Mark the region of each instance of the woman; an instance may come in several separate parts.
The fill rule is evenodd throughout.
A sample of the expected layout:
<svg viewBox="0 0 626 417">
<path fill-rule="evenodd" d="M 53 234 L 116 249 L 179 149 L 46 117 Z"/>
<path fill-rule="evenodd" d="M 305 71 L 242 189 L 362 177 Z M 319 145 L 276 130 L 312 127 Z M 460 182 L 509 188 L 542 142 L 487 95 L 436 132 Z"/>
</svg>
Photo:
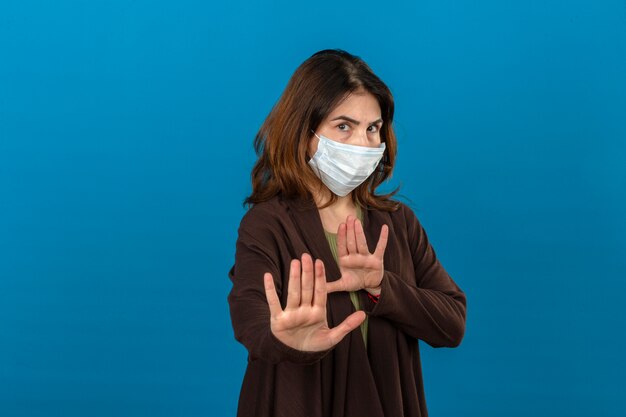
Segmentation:
<svg viewBox="0 0 626 417">
<path fill-rule="evenodd" d="M 418 338 L 435 347 L 457 347 L 465 334 L 466 296 L 441 266 L 421 224 L 409 207 L 392 199 L 393 194 L 377 195 L 375 189 L 391 175 L 396 155 L 396 141 L 392 127 L 394 104 L 390 90 L 361 59 L 341 50 L 323 50 L 308 58 L 294 73 L 283 94 L 256 135 L 255 145 L 259 158 L 252 172 L 253 190 L 245 202 L 252 206 L 241 221 L 234 265 L 229 274 L 233 284 L 229 302 L 235 336 L 249 351 L 248 365 L 241 390 L 238 416 L 359 416 L 427 416 L 422 380 Z"/>
</svg>

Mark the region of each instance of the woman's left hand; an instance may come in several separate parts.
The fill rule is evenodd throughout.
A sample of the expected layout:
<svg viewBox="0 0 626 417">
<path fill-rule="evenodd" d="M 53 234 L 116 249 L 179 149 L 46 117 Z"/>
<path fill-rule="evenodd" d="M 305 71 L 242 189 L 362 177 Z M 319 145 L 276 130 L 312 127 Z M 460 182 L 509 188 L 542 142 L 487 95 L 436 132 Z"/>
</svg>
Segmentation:
<svg viewBox="0 0 626 417">
<path fill-rule="evenodd" d="M 338 262 L 341 276 L 337 281 L 328 282 L 326 286 L 328 293 L 339 291 L 355 291 L 364 289 L 375 295 L 379 294 L 384 270 L 383 259 L 388 239 L 388 225 L 383 225 L 374 253 L 370 254 L 362 224 L 358 219 L 352 216 L 348 216 L 346 222 L 340 224 L 337 235 Z"/>
</svg>

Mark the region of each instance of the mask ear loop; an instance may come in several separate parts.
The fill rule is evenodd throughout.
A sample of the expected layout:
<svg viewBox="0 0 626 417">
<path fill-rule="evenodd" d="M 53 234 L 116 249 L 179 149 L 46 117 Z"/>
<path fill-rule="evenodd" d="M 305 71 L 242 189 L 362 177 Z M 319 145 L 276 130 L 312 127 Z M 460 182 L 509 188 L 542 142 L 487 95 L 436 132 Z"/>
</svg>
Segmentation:
<svg viewBox="0 0 626 417">
<path fill-rule="evenodd" d="M 311 160 L 313 156 L 309 156 L 307 151 L 307 154 L 305 160 L 307 163 L 307 165 L 310 160 Z M 321 140 L 318 135 L 317 135 L 313 129 L 310 129 L 311 133 L 312 133 Z"/>
<path fill-rule="evenodd" d="M 323 186 L 324 184 L 324 182 L 322 180 L 322 176 L 325 175 L 320 169 L 319 167 L 311 167 L 309 163 L 309 161 L 313 158 L 307 156 L 307 163 L 312 170 L 316 171 L 318 177 L 320 181 L 320 185 Z M 309 130 L 321 141 L 321 139 L 316 133 L 313 129 Z"/>
<path fill-rule="evenodd" d="M 389 162 L 388 152 L 386 148 L 385 150 L 382 157 L 377 166 L 376 171 L 383 172 L 384 172 L 386 166 L 392 166 Z"/>
<path fill-rule="evenodd" d="M 311 133 L 313 133 L 320 141 L 321 139 L 313 129 L 311 129 Z"/>
<path fill-rule="evenodd" d="M 377 167 L 376 171 L 380 172 L 384 172 L 385 171 L 385 167 L 389 165 L 385 159 L 385 157 L 382 158 Z"/>
</svg>

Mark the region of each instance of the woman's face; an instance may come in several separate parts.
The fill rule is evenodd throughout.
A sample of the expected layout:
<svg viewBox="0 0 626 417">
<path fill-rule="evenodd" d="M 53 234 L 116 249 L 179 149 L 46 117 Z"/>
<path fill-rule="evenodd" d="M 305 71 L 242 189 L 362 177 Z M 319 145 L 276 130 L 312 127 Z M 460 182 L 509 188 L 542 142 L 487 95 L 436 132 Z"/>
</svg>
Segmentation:
<svg viewBox="0 0 626 417">
<path fill-rule="evenodd" d="M 361 90 L 351 94 L 333 110 L 319 126 L 316 133 L 337 142 L 358 146 L 377 147 L 381 144 L 380 130 L 383 123 L 381 116 L 381 110 L 377 100 L 372 94 Z M 313 134 L 309 142 L 309 156 L 313 156 L 317 150 L 319 139 Z"/>
</svg>

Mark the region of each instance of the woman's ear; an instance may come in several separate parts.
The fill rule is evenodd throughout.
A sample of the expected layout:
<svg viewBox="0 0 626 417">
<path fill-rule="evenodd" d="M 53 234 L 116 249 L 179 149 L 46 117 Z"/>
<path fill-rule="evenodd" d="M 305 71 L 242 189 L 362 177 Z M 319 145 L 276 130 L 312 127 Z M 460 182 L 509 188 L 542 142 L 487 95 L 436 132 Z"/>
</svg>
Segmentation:
<svg viewBox="0 0 626 417">
<path fill-rule="evenodd" d="M 307 148 L 307 157 L 308 157 L 307 161 L 313 157 L 317 151 L 318 146 L 319 142 L 319 139 L 313 134 L 309 139 L 308 145 Z"/>
</svg>

